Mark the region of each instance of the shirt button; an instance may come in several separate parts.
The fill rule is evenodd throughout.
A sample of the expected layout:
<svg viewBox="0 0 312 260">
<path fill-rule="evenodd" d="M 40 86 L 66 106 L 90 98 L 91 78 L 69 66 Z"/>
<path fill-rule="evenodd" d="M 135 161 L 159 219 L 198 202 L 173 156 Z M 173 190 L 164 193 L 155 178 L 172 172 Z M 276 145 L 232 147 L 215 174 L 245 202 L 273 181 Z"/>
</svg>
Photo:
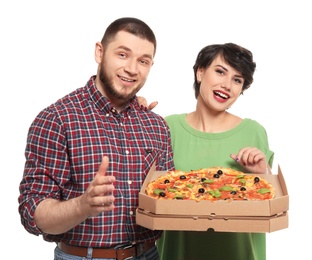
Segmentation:
<svg viewBox="0 0 312 260">
<path fill-rule="evenodd" d="M 132 181 L 130 180 L 128 180 L 128 184 L 131 185 L 132 183 Z"/>
<path fill-rule="evenodd" d="M 120 123 L 121 126 L 123 126 L 123 123 Z"/>
<path fill-rule="evenodd" d="M 128 155 L 130 152 L 127 150 L 124 152 Z"/>
<path fill-rule="evenodd" d="M 129 214 L 132 215 L 133 215 L 133 211 L 130 211 Z"/>
<path fill-rule="evenodd" d="M 107 112 L 106 117 L 109 117 L 109 113 L 108 114 Z"/>
</svg>

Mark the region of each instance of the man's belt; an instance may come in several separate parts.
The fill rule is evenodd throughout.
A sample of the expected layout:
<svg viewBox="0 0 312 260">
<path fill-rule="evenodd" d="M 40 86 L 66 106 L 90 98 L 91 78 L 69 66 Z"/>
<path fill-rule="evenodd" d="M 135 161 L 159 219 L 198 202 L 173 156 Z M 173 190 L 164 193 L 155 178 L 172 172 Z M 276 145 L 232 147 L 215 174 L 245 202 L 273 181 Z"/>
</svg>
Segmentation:
<svg viewBox="0 0 312 260">
<path fill-rule="evenodd" d="M 137 257 L 139 256 L 150 249 L 155 246 L 155 242 L 149 242 L 151 243 L 138 244 L 132 245 L 128 247 L 115 249 L 109 248 L 110 249 L 102 248 L 93 248 L 92 254 L 92 258 L 110 258 L 120 260 L 126 259 L 132 257 Z M 78 256 L 85 257 L 87 256 L 88 248 L 86 247 L 82 247 L 70 245 L 63 243 L 58 243 L 58 247 L 65 253 L 72 255 Z"/>
</svg>

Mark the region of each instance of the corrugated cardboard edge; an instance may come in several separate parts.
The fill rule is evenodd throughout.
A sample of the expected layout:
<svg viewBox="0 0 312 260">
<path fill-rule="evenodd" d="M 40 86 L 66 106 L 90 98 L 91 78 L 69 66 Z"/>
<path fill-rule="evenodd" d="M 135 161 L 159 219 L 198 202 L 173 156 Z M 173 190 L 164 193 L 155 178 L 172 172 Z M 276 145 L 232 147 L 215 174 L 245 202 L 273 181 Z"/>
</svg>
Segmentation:
<svg viewBox="0 0 312 260">
<path fill-rule="evenodd" d="M 215 217 L 197 217 L 191 216 L 187 217 L 175 216 L 157 215 L 137 209 L 136 213 L 137 217 L 137 224 L 153 230 L 172 230 L 195 231 L 209 231 L 209 230 L 221 232 L 237 232 L 268 233 L 288 228 L 288 212 L 272 217 L 233 217 L 229 218 Z"/>
</svg>

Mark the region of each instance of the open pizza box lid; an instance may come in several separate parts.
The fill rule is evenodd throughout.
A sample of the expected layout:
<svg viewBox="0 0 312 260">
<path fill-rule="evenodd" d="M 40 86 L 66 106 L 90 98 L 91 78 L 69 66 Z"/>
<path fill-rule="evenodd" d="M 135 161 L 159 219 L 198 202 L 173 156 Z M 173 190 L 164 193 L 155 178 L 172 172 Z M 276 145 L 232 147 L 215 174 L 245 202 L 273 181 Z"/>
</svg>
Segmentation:
<svg viewBox="0 0 312 260">
<path fill-rule="evenodd" d="M 206 230 L 210 228 L 220 231 L 247 232 L 270 232 L 288 227 L 288 221 L 289 197 L 285 181 L 280 166 L 278 166 L 278 174 L 263 174 L 262 176 L 270 182 L 274 187 L 276 191 L 275 197 L 271 200 L 257 201 L 213 201 L 215 202 L 207 201 L 181 200 L 173 200 L 157 199 L 150 197 L 145 194 L 145 188 L 149 182 L 154 180 L 159 176 L 168 173 L 164 171 L 155 171 L 155 166 L 153 166 L 147 176 L 141 188 L 139 195 L 139 205 L 136 214 L 137 223 L 142 226 L 152 229 L 167 230 Z"/>
</svg>

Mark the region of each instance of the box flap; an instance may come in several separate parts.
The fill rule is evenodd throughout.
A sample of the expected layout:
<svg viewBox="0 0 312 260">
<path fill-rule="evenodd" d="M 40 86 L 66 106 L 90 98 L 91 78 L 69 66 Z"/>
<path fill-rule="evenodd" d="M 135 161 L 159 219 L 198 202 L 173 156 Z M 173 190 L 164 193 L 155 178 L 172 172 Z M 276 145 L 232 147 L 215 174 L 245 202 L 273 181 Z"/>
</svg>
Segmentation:
<svg viewBox="0 0 312 260">
<path fill-rule="evenodd" d="M 281 187 L 284 195 L 288 195 L 288 192 L 285 180 L 281 169 L 279 164 L 278 167 L 278 176 Z"/>
</svg>

